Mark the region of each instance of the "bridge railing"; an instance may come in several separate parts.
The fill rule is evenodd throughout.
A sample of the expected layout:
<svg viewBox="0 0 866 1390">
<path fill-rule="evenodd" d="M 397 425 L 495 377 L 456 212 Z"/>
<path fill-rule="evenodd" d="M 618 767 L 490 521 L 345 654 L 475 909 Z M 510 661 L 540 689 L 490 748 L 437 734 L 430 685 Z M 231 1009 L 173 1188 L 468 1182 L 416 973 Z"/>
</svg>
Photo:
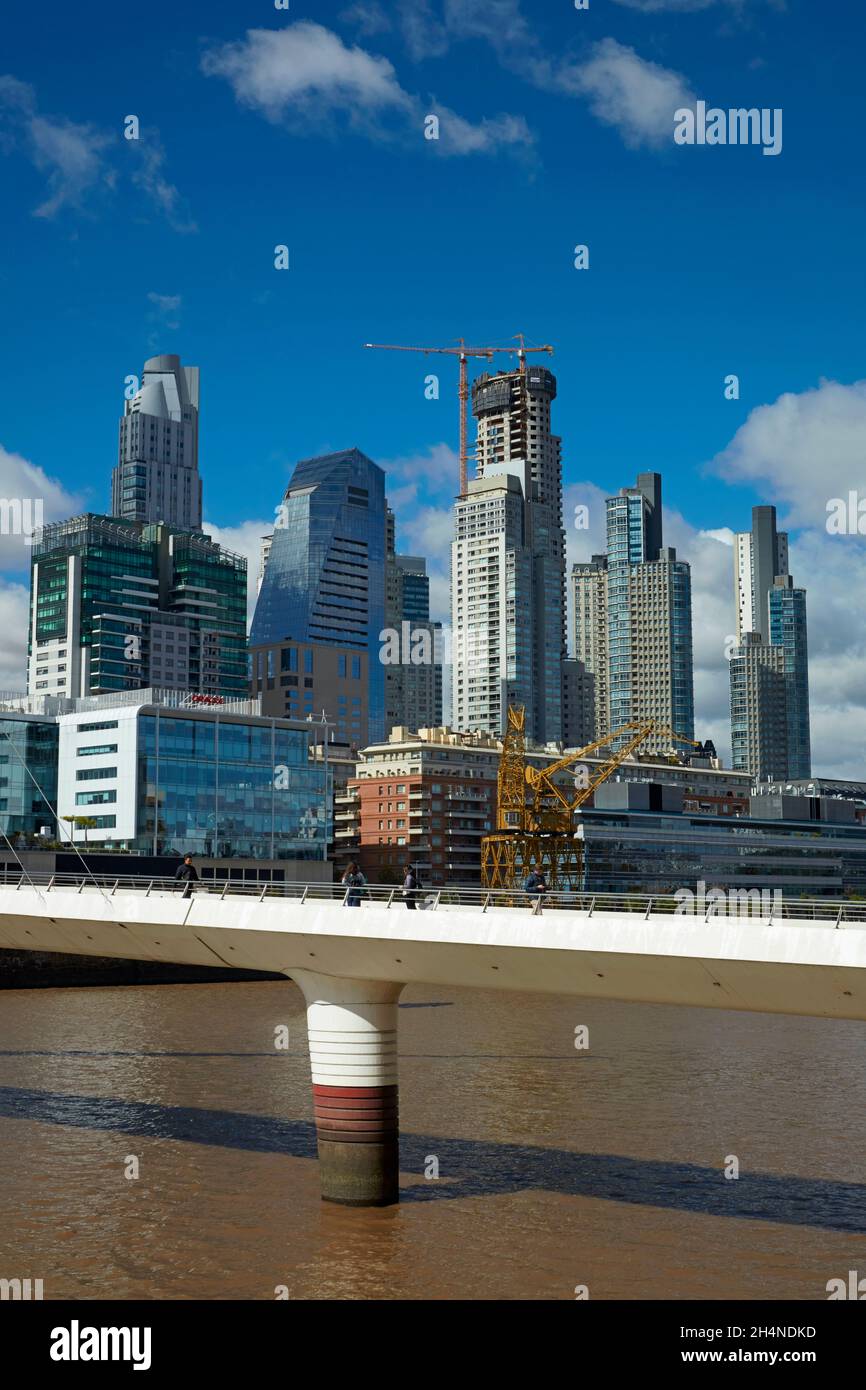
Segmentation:
<svg viewBox="0 0 866 1390">
<path fill-rule="evenodd" d="M 520 890 L 489 890 L 465 884 L 444 888 L 416 889 L 410 896 L 416 910 L 514 909 L 537 915 L 562 910 L 581 913 L 590 918 L 599 913 L 628 913 L 650 919 L 661 915 L 709 918 L 759 918 L 764 921 L 813 922 L 837 927 L 848 923 L 866 925 L 866 901 L 822 899 L 785 898 L 757 890 L 732 889 L 715 897 L 680 899 L 673 895 L 648 895 L 629 893 L 548 892 L 540 896 Z M 219 899 L 241 897 L 258 901 L 288 899 L 303 904 L 329 901 L 356 908 L 374 907 L 406 910 L 408 900 L 399 886 L 370 884 L 355 888 L 336 883 L 277 881 L 261 881 L 239 878 L 197 880 L 191 884 L 171 877 L 154 877 L 131 874 L 90 875 L 81 873 L 51 874 L 19 870 L 6 864 L 0 887 L 15 891 L 31 886 L 40 892 L 71 891 L 109 896 L 132 891 L 148 896 L 210 896 Z"/>
</svg>

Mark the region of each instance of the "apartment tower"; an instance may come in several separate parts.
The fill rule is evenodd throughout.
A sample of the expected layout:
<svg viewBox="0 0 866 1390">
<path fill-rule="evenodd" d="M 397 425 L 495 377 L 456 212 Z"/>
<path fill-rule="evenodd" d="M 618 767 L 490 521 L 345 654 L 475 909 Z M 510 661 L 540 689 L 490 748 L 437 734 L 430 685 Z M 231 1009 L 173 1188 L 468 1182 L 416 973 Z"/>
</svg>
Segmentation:
<svg viewBox="0 0 866 1390">
<path fill-rule="evenodd" d="M 541 743 L 562 739 L 562 662 L 565 657 L 565 540 L 562 524 L 561 440 L 551 432 L 551 404 L 556 394 L 556 379 L 548 369 L 523 365 L 515 371 L 481 375 L 472 385 L 472 406 L 477 425 L 477 476 L 456 503 L 455 540 L 452 546 L 453 720 L 459 730 L 502 733 L 509 703 L 525 705 L 529 739 Z"/>
</svg>

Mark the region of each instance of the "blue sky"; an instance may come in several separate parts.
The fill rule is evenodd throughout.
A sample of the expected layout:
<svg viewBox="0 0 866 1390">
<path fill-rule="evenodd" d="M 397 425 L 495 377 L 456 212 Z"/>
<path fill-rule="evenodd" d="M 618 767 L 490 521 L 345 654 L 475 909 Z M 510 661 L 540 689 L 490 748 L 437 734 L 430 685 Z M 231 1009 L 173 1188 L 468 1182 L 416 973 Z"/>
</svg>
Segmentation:
<svg viewBox="0 0 866 1390">
<path fill-rule="evenodd" d="M 864 567 L 862 538 L 826 536 L 825 500 L 866 484 L 866 389 L 861 382 L 864 269 L 862 10 L 859 4 L 712 0 L 592 0 L 584 12 L 566 0 L 406 0 L 402 3 L 215 4 L 130 11 L 112 3 L 48 4 L 7 15 L 0 75 L 0 179 L 2 183 L 0 442 L 5 496 L 39 478 L 49 514 L 107 507 L 124 379 L 155 351 L 173 351 L 202 368 L 201 466 L 207 519 L 228 542 L 247 550 L 272 515 L 295 459 L 355 444 L 389 469 L 403 547 L 428 551 L 443 605 L 456 438 L 456 367 L 448 360 L 362 351 L 361 343 L 509 342 L 519 330 L 533 343 L 553 343 L 567 501 L 590 503 L 592 533 L 568 534 L 572 559 L 600 543 L 601 499 L 647 468 L 663 472 L 670 539 L 695 568 L 697 730 L 726 744 L 723 639 L 734 627 L 728 529 L 746 529 L 752 503 L 775 500 L 794 537 L 792 569 L 810 593 L 816 769 L 853 772 L 862 752 L 866 654 L 850 594 Z M 782 108 L 783 150 L 775 157 L 754 146 L 675 146 L 672 109 L 698 98 L 715 107 Z M 6 544 L 0 616 L 17 628 L 24 556 Z M 10 643 L 2 683 L 20 685 L 21 641 Z M 424 399 L 425 373 L 439 370 L 440 400 Z M 439 113 L 440 141 L 423 139 L 426 114 Z M 291 269 L 274 270 L 274 245 L 289 245 Z M 589 245 L 590 270 L 573 269 L 575 244 Z M 140 141 L 123 140 L 123 118 L 138 115 Z M 738 374 L 739 400 L 725 400 L 724 377 Z M 855 730 L 839 748 L 839 711 Z"/>
</svg>

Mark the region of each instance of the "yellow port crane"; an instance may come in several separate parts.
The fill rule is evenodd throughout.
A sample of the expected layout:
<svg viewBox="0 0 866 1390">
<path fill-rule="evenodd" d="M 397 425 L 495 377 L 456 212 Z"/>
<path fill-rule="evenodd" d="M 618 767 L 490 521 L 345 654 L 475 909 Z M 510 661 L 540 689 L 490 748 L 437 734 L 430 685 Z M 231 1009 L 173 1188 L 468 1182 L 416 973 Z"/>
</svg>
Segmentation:
<svg viewBox="0 0 866 1390">
<path fill-rule="evenodd" d="M 581 888 L 581 843 L 575 836 L 575 812 L 633 751 L 651 735 L 661 735 L 699 747 L 700 743 L 652 720 L 627 722 L 610 734 L 546 766 L 538 767 L 525 762 L 525 706 L 509 706 L 499 769 L 496 830 L 482 840 L 482 886 L 489 888 L 517 888 L 532 868 L 544 873 L 550 889 L 573 890 Z M 574 796 L 556 783 L 555 777 L 597 750 L 622 738 L 626 739 L 622 746 L 611 752 L 591 775 L 588 768 L 576 779 Z"/>
</svg>

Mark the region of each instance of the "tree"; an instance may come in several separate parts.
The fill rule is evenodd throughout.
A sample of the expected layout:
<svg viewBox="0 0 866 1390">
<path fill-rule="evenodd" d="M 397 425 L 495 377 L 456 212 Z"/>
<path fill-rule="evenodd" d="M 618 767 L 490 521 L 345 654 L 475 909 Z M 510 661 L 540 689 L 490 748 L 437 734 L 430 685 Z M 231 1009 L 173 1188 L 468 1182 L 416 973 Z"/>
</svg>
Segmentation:
<svg viewBox="0 0 866 1390">
<path fill-rule="evenodd" d="M 88 816 L 68 815 L 63 817 L 64 821 L 71 823 L 73 828 L 81 828 L 84 832 L 84 838 L 85 848 L 87 845 L 87 830 L 96 828 L 96 820 L 92 817 Z M 70 833 L 70 842 L 72 839 L 72 833 Z"/>
</svg>

